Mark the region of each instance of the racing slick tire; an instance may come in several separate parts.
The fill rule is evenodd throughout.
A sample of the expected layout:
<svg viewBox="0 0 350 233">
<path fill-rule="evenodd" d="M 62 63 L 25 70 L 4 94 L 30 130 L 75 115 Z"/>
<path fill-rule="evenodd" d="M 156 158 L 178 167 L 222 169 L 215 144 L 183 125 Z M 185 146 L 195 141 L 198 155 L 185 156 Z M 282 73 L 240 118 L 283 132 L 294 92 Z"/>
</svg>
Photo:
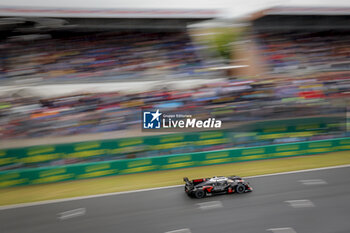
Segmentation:
<svg viewBox="0 0 350 233">
<path fill-rule="evenodd" d="M 246 188 L 243 184 L 238 184 L 235 189 L 236 193 L 241 194 L 245 192 Z"/>
<path fill-rule="evenodd" d="M 196 198 L 200 199 L 201 198 L 205 197 L 206 195 L 205 191 L 203 190 L 197 190 L 194 194 Z"/>
</svg>

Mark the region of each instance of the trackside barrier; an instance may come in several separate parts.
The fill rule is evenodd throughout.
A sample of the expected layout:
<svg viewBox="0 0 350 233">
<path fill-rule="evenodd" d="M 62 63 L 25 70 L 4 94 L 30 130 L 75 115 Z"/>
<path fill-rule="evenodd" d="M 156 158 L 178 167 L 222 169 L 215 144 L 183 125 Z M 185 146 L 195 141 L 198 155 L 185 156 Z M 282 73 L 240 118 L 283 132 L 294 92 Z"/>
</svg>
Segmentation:
<svg viewBox="0 0 350 233">
<path fill-rule="evenodd" d="M 54 164 L 62 164 L 62 160 L 110 160 L 117 157 L 126 158 L 127 153 L 131 155 L 135 153 L 147 151 L 166 151 L 174 154 L 177 152 L 172 152 L 173 148 L 184 148 L 193 147 L 198 148 L 233 143 L 237 141 L 241 142 L 243 138 L 249 138 L 254 141 L 265 140 L 273 140 L 278 138 L 295 137 L 310 137 L 317 134 L 330 131 L 332 127 L 340 127 L 334 126 L 334 122 L 341 122 L 342 118 L 318 117 L 314 118 L 309 118 L 285 120 L 277 120 L 269 122 L 263 122 L 246 125 L 242 128 L 249 128 L 250 132 L 237 129 L 231 129 L 200 132 L 178 133 L 163 135 L 139 137 L 114 139 L 50 145 L 46 145 L 18 148 L 0 149 L 0 168 L 13 167 L 20 165 L 40 167 L 47 166 Z"/>
<path fill-rule="evenodd" d="M 46 167 L 30 169 L 20 169 L 0 172 L 0 188 L 24 185 L 41 184 L 61 181 L 82 179 L 125 174 L 162 170 L 201 166 L 246 161 L 284 157 L 296 156 L 348 150 L 350 150 L 350 138 L 341 138 L 337 139 L 323 140 L 316 141 L 284 144 L 223 150 L 218 151 L 202 152 L 145 158 L 117 160 L 113 161 L 89 163 L 50 167 Z"/>
<path fill-rule="evenodd" d="M 175 148 L 183 147 L 187 145 L 195 145 L 199 146 L 204 145 L 214 145 L 227 143 L 230 139 L 227 131 L 221 130 L 219 131 L 196 132 L 190 133 L 180 133 L 154 136 L 138 137 L 116 139 L 89 141 L 83 142 L 49 145 L 34 146 L 21 148 L 0 149 L 0 167 L 14 166 L 16 164 L 24 164 L 30 166 L 34 165 L 47 166 L 53 162 L 60 162 L 60 160 L 73 160 L 77 159 L 82 160 L 90 159 L 111 160 L 109 157 L 121 157 L 129 153 L 136 153 L 140 151 L 150 151 L 165 150 Z"/>
</svg>

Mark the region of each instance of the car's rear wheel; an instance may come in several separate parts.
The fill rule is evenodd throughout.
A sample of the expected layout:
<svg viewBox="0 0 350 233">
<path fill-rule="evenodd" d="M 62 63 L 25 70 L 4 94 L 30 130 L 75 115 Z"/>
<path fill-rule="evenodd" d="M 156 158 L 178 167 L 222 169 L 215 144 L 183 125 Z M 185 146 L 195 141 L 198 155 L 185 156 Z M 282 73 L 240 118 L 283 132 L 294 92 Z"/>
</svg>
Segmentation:
<svg viewBox="0 0 350 233">
<path fill-rule="evenodd" d="M 204 190 L 197 190 L 195 193 L 195 197 L 199 199 L 205 197 L 205 195 L 206 195 Z"/>
<path fill-rule="evenodd" d="M 243 184 L 238 184 L 235 189 L 237 194 L 238 192 L 239 194 L 244 193 L 246 188 L 245 187 Z"/>
</svg>

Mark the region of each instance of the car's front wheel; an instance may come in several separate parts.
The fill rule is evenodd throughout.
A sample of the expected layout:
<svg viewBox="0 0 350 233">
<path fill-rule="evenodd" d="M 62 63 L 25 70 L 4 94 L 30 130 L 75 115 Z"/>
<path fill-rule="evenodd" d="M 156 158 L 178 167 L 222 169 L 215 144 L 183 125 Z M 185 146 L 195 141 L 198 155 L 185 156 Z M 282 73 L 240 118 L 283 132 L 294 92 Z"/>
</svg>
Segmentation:
<svg viewBox="0 0 350 233">
<path fill-rule="evenodd" d="M 245 187 L 243 184 L 238 184 L 235 189 L 237 194 L 238 192 L 239 194 L 244 193 L 246 188 Z"/>
<path fill-rule="evenodd" d="M 205 195 L 206 195 L 204 190 L 197 190 L 195 193 L 195 197 L 199 199 L 205 197 Z"/>
</svg>

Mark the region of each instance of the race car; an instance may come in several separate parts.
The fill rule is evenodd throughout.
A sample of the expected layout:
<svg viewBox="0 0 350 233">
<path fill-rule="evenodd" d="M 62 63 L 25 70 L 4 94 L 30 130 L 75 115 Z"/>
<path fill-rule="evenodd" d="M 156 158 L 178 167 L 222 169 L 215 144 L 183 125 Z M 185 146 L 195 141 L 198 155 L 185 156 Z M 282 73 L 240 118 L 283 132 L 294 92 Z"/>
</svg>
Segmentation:
<svg viewBox="0 0 350 233">
<path fill-rule="evenodd" d="M 186 182 L 185 187 L 185 191 L 190 197 L 201 198 L 208 196 L 223 194 L 227 194 L 236 193 L 240 194 L 250 192 L 253 190 L 249 183 L 244 180 L 238 176 L 228 176 L 230 177 L 218 176 L 220 177 L 205 178 L 195 179 L 190 181 L 187 177 L 184 177 L 184 181 Z"/>
</svg>

